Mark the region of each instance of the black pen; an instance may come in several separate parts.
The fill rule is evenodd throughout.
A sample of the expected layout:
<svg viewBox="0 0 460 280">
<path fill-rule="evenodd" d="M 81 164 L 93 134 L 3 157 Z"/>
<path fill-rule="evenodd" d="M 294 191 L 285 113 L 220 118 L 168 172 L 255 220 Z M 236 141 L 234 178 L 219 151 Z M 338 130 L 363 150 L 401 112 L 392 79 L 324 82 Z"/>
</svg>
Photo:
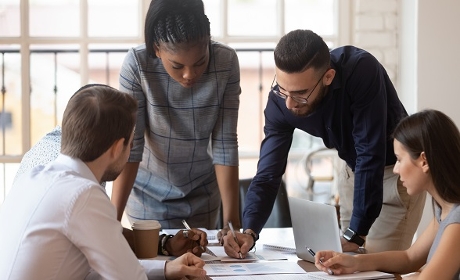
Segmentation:
<svg viewBox="0 0 460 280">
<path fill-rule="evenodd" d="M 307 247 L 306 246 L 307 251 L 314 257 L 315 257 L 315 252 L 311 249 Z M 329 268 L 327 268 L 328 272 L 330 275 L 334 275 L 334 272 Z M 319 262 L 323 265 L 324 265 L 321 258 L 320 260 L 319 258 Z"/>
</svg>

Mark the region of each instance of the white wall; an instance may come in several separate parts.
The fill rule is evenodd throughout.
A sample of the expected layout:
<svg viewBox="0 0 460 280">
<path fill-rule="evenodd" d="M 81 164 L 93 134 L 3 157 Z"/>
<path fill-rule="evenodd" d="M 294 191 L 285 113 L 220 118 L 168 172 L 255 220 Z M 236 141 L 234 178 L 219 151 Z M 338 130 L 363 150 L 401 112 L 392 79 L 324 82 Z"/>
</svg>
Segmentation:
<svg viewBox="0 0 460 280">
<path fill-rule="evenodd" d="M 417 92 L 417 109 L 434 108 L 442 111 L 454 119 L 457 125 L 460 126 L 460 112 L 459 108 L 460 100 L 460 95 L 455 83 L 459 81 L 460 75 L 460 52 L 458 51 L 460 44 L 460 34 L 458 28 L 460 25 L 460 1 L 456 0 L 442 0 L 438 1 L 426 0 L 418 0 L 418 20 L 416 21 L 418 38 L 416 42 L 417 56 L 416 76 Z"/>
<path fill-rule="evenodd" d="M 460 0 L 454 0 L 351 0 L 350 19 L 350 41 L 343 43 L 352 44 L 370 51 L 383 64 L 396 87 L 399 95 L 409 114 L 428 108 L 436 109 L 444 112 L 452 118 L 460 128 L 460 92 L 456 88 L 455 84 L 460 78 L 460 37 L 458 29 L 460 25 Z M 423 218 L 418 231 L 423 231 L 432 217 L 431 197 L 428 197 Z"/>
<path fill-rule="evenodd" d="M 456 124 L 460 125 L 460 95 L 455 83 L 459 80 L 460 68 L 460 53 L 458 49 L 460 42 L 460 36 L 458 30 L 460 23 L 460 0 L 442 0 L 438 1 L 426 0 L 403 0 L 401 4 L 401 12 L 400 17 L 401 21 L 400 64 L 400 95 L 410 114 L 423 109 L 430 108 L 442 111 L 452 118 Z M 427 202 L 420 226 L 419 232 L 425 229 L 432 217 L 431 197 L 427 197 Z"/>
</svg>

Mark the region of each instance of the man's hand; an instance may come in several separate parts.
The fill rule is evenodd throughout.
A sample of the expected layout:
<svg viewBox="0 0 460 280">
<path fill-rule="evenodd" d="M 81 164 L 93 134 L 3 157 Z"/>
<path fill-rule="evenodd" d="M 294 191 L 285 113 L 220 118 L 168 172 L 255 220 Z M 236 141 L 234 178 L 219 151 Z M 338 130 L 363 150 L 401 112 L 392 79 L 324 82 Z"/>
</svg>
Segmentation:
<svg viewBox="0 0 460 280">
<path fill-rule="evenodd" d="M 167 240 L 165 247 L 169 254 L 177 257 L 187 252 L 190 252 L 197 256 L 202 256 L 200 255 L 204 252 L 203 248 L 207 246 L 208 242 L 206 233 L 198 229 L 194 228 L 190 230 L 181 230 L 177 232 L 175 236 Z"/>
<path fill-rule="evenodd" d="M 224 249 L 227 255 L 231 257 L 239 259 L 240 258 L 240 254 L 241 252 L 242 258 L 245 258 L 250 248 L 252 248 L 254 244 L 254 240 L 252 236 L 248 234 L 244 234 L 237 231 L 235 233 L 237 237 L 239 244 L 235 241 L 235 239 L 232 234 L 229 230 L 226 235 L 223 237 L 224 243 Z"/>
<path fill-rule="evenodd" d="M 224 241 L 223 238 L 230 230 L 228 223 L 217 233 L 217 237 L 220 245 L 224 245 Z M 234 229 L 237 233 L 239 231 L 241 227 L 237 226 L 234 225 Z"/>
<path fill-rule="evenodd" d="M 166 262 L 165 269 L 165 279 L 181 279 L 187 276 L 198 277 L 204 277 L 206 274 L 206 270 L 203 269 L 205 262 L 198 257 L 190 253 L 186 253 L 172 261 Z"/>
<path fill-rule="evenodd" d="M 347 240 L 342 237 L 344 236 L 340 237 L 342 247 L 342 251 L 345 252 L 355 252 L 359 250 L 360 248 L 356 243 L 347 241 Z M 364 236 L 360 236 L 364 239 L 367 238 Z"/>
</svg>

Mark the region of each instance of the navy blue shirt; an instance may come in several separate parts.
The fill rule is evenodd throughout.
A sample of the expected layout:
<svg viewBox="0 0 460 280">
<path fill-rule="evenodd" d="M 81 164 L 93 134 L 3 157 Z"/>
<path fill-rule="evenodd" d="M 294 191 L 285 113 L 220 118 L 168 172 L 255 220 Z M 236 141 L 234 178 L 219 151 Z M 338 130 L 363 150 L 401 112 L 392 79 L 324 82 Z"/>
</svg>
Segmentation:
<svg viewBox="0 0 460 280">
<path fill-rule="evenodd" d="M 367 235 L 371 226 L 380 213 L 383 199 L 383 175 L 385 166 L 394 164 L 396 160 L 393 149 L 393 141 L 391 134 L 398 122 L 408 114 L 399 99 L 397 93 L 384 68 L 372 55 L 361 49 L 351 46 L 346 46 L 331 50 L 331 67 L 337 72 L 323 100 L 315 112 L 303 117 L 293 115 L 286 107 L 285 100 L 270 92 L 265 111 L 264 139 L 261 146 L 257 172 L 247 192 L 243 217 L 243 228 L 250 228 L 259 234 L 271 212 L 281 180 L 286 168 L 287 160 L 293 137 L 293 133 L 296 128 L 323 139 L 324 146 L 337 149 L 339 156 L 354 170 L 355 178 L 353 209 L 350 227 L 360 235 Z"/>
</svg>

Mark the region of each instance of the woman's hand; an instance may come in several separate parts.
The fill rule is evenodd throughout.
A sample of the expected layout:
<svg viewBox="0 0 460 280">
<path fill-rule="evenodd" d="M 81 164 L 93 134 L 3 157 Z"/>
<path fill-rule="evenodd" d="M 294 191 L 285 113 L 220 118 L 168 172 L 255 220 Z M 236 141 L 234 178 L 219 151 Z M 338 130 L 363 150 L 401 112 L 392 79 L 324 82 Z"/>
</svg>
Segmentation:
<svg viewBox="0 0 460 280">
<path fill-rule="evenodd" d="M 318 251 L 315 256 L 315 265 L 318 269 L 328 273 L 328 269 L 332 270 L 334 275 L 345 274 L 353 273 L 357 271 L 357 267 L 358 263 L 355 257 L 351 255 L 336 252 L 332 251 Z"/>
</svg>

